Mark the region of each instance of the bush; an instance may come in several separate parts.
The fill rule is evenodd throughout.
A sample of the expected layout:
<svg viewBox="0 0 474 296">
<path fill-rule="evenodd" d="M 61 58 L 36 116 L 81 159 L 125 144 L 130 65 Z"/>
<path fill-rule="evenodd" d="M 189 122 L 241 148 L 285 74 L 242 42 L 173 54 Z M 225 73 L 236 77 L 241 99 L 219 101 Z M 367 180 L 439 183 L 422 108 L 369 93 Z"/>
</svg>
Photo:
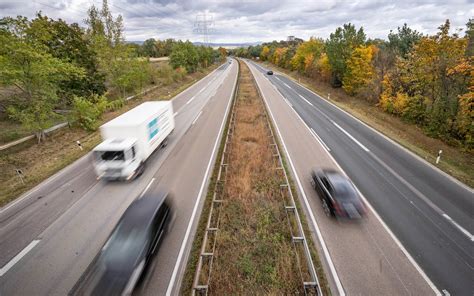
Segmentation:
<svg viewBox="0 0 474 296">
<path fill-rule="evenodd" d="M 107 100 L 103 96 L 93 95 L 88 99 L 81 97 L 75 96 L 73 100 L 73 110 L 72 114 L 73 118 L 73 121 L 77 122 L 83 128 L 87 130 L 92 131 L 97 129 L 97 121 L 105 111 L 108 106 Z"/>
</svg>

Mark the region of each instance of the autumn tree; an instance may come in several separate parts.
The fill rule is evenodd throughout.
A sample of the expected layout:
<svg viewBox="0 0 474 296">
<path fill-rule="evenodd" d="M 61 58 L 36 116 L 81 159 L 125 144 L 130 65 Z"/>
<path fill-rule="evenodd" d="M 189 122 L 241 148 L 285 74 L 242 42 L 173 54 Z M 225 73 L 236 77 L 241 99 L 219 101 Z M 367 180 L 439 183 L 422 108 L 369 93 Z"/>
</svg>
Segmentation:
<svg viewBox="0 0 474 296">
<path fill-rule="evenodd" d="M 347 62 L 347 69 L 344 74 L 343 81 L 343 88 L 348 94 L 353 95 L 358 94 L 362 88 L 368 85 L 373 77 L 374 73 L 374 68 L 372 64 L 372 61 L 377 49 L 375 46 L 371 45 L 372 46 L 360 46 L 355 48 L 351 56 Z"/>
<path fill-rule="evenodd" d="M 294 55 L 292 59 L 291 58 L 291 63 L 293 70 L 297 70 L 301 73 L 305 73 L 305 74 L 309 75 L 309 73 L 305 71 L 308 67 L 307 62 L 305 61 L 312 60 L 318 60 L 323 52 L 324 48 L 324 42 L 320 39 L 312 37 L 309 40 L 302 43 L 298 46 Z"/>
<path fill-rule="evenodd" d="M 225 60 L 227 56 L 227 52 L 226 48 L 220 47 L 219 46 L 218 51 L 220 56 L 220 60 L 222 61 L 226 61 Z"/>
<path fill-rule="evenodd" d="M 344 27 L 338 27 L 334 33 L 331 33 L 329 38 L 326 42 L 326 51 L 332 72 L 332 85 L 337 87 L 342 85 L 342 81 L 347 67 L 347 62 L 352 55 L 353 50 L 359 46 L 364 44 L 366 37 L 362 27 L 356 30 L 355 26 L 350 23 L 342 25 Z"/>
<path fill-rule="evenodd" d="M 262 50 L 260 54 L 260 58 L 262 61 L 266 61 L 268 58 L 270 54 L 270 48 L 267 46 L 263 46 Z"/>
<path fill-rule="evenodd" d="M 433 36 L 422 37 L 408 54 L 406 59 L 399 59 L 394 70 L 384 80 L 385 88 L 381 98 L 380 105 L 384 108 L 400 114 L 405 118 L 421 125 L 427 130 L 429 134 L 437 137 L 462 139 L 466 137 L 466 132 L 470 130 L 463 124 L 459 125 L 458 121 L 465 122 L 465 115 L 469 116 L 470 95 L 469 78 L 472 73 L 469 69 L 469 61 L 466 55 L 467 39 L 461 38 L 456 34 L 449 35 L 450 24 L 448 20 L 439 27 L 439 32 Z"/>
</svg>

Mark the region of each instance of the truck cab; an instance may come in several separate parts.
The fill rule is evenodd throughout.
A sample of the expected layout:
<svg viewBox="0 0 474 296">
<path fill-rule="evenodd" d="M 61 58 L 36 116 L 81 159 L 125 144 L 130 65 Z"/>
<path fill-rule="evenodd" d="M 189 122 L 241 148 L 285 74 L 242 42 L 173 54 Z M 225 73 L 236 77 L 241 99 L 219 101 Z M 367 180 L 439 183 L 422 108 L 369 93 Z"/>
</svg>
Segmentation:
<svg viewBox="0 0 474 296">
<path fill-rule="evenodd" d="M 140 168 L 142 165 L 142 161 L 138 156 L 137 138 L 129 138 L 119 139 L 115 138 L 113 139 L 107 139 L 93 149 L 94 163 L 94 168 L 99 178 L 110 179 L 120 179 L 129 180 L 140 172 Z"/>
</svg>

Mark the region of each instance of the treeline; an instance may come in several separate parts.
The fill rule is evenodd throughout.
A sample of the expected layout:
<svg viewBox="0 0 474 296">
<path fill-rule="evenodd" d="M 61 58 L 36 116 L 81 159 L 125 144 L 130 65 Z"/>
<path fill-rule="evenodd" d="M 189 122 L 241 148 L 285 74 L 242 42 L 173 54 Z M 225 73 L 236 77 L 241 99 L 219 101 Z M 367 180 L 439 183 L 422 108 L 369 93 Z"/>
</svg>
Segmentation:
<svg viewBox="0 0 474 296">
<path fill-rule="evenodd" d="M 177 81 L 202 67 L 207 67 L 221 57 L 219 52 L 206 47 L 197 47 L 189 42 L 166 40 L 163 53 L 170 56 L 170 63 L 158 67 L 142 56 L 142 49 L 126 42 L 123 33 L 124 29 L 122 16 L 113 17 L 106 0 L 104 0 L 101 8 L 91 6 L 88 10 L 85 29 L 76 23 L 69 24 L 60 19 L 55 20 L 39 13 L 31 20 L 21 16 L 15 18 L 7 17 L 0 19 L 0 84 L 2 93 L 0 99 L 0 113 L 7 114 L 8 118 L 19 122 L 26 128 L 36 133 L 39 141 L 44 137 L 43 130 L 55 123 L 66 118 L 79 124 L 86 129 L 95 129 L 101 114 L 107 110 L 122 107 L 126 94 L 135 93 L 144 89 L 147 85 Z"/>
<path fill-rule="evenodd" d="M 395 32 L 391 31 L 388 36 L 388 40 L 368 39 L 362 27 L 358 29 L 350 23 L 336 29 L 328 39 L 312 38 L 307 41 L 275 41 L 257 46 L 235 49 L 234 55 L 268 61 L 280 67 L 296 71 L 311 78 L 330 83 L 334 87 L 342 87 L 347 94 L 367 101 L 378 106 L 387 112 L 398 116 L 423 128 L 428 135 L 440 138 L 451 144 L 459 144 L 471 151 L 474 147 L 474 27 L 473 19 L 468 22 L 464 35 L 459 32 L 450 35 L 450 23 L 448 19 L 435 35 L 423 35 L 405 25 Z"/>
<path fill-rule="evenodd" d="M 171 65 L 175 68 L 184 67 L 189 72 L 194 72 L 197 68 L 202 67 L 204 68 L 218 60 L 222 61 L 226 59 L 227 53 L 226 49 L 221 47 L 217 50 L 212 49 L 211 47 L 203 46 L 196 46 L 189 41 L 184 42 L 179 40 L 177 41 L 173 39 L 159 40 L 155 40 L 153 37 L 144 41 L 142 45 L 135 44 L 131 45 L 136 51 L 139 56 L 144 57 L 169 57 Z"/>
</svg>

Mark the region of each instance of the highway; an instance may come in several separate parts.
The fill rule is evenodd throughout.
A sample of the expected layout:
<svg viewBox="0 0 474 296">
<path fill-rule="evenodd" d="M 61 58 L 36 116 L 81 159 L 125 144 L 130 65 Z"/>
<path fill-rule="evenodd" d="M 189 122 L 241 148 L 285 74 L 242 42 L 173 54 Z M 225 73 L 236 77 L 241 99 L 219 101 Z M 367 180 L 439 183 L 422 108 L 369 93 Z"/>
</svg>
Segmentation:
<svg viewBox="0 0 474 296">
<path fill-rule="evenodd" d="M 237 80 L 238 67 L 236 61 L 223 65 L 172 99 L 175 115 L 176 127 L 168 142 L 168 146 L 155 152 L 148 161 L 144 174 L 136 180 L 126 183 L 97 181 L 91 165 L 90 154 L 83 157 L 0 210 L 0 295 L 67 295 L 100 248 L 122 214 L 131 202 L 142 193 L 150 194 L 165 189 L 173 194 L 174 216 L 170 230 L 163 241 L 159 251 L 137 291 L 137 295 L 154 295 L 177 294 L 183 270 L 189 251 L 208 181 L 217 152 L 218 145 Z"/>
<path fill-rule="evenodd" d="M 336 274 L 344 291 L 349 294 L 372 294 L 423 295 L 437 293 L 456 295 L 472 295 L 474 291 L 473 233 L 474 197 L 472 189 L 448 176 L 348 114 L 287 77 L 278 73 L 266 76 L 266 69 L 255 63 L 249 62 L 270 108 L 274 112 L 277 125 L 281 127 L 283 140 L 288 142 L 288 153 L 294 160 L 294 170 L 303 193 L 307 198 L 309 207 L 314 217 L 315 231 L 323 237 Z M 309 169 L 315 165 L 341 168 L 352 180 L 373 209 L 365 220 L 355 224 L 332 221 L 323 216 L 320 203 L 309 184 Z M 320 253 L 324 253 L 324 248 L 320 246 Z M 331 271 L 331 262 L 326 263 Z M 388 271 L 385 275 L 378 271 Z"/>
</svg>

